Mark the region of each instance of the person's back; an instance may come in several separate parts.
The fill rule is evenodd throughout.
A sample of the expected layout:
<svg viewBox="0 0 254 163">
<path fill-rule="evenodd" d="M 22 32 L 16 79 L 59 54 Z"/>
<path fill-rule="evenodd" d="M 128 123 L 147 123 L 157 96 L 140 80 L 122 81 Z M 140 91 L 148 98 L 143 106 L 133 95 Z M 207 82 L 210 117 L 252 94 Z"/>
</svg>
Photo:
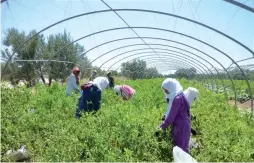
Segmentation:
<svg viewBox="0 0 254 163">
<path fill-rule="evenodd" d="M 88 111 L 95 110 L 95 111 L 99 110 L 100 106 L 101 96 L 101 90 L 96 86 L 92 84 L 87 84 L 89 85 L 85 88 L 83 87 L 84 85 L 81 86 L 82 91 L 83 89 L 82 96 L 83 100 L 87 101 L 88 102 L 92 102 L 93 106 L 93 107 L 90 105 L 85 106 L 85 107 Z M 89 108 L 86 108 L 87 107 Z"/>
<path fill-rule="evenodd" d="M 122 95 L 124 98 L 124 99 L 128 100 L 129 99 L 135 94 L 135 90 L 129 86 L 127 85 L 122 85 L 120 88 Z"/>
<path fill-rule="evenodd" d="M 79 76 L 80 72 L 79 68 L 75 67 L 76 68 L 73 68 L 72 72 L 68 79 L 67 85 L 66 94 L 70 96 L 73 89 L 74 90 L 75 90 L 79 92 L 79 87 L 78 89 L 79 81 Z"/>
<path fill-rule="evenodd" d="M 82 92 L 82 94 L 80 98 L 79 99 L 79 103 L 78 107 L 76 111 L 76 117 L 78 120 L 81 116 L 80 112 L 83 110 L 83 111 L 88 112 L 95 111 L 95 112 L 99 110 L 100 109 L 101 99 L 101 95 L 102 91 L 96 85 L 92 83 L 87 83 L 89 84 L 84 84 L 81 86 Z"/>
<path fill-rule="evenodd" d="M 78 88 L 77 84 L 76 83 L 76 78 L 74 74 L 72 73 L 69 77 L 68 79 L 66 93 L 68 94 L 66 95 L 71 95 L 72 90 L 77 90 Z"/>
<path fill-rule="evenodd" d="M 192 103 L 197 99 L 199 95 L 199 91 L 195 88 L 191 87 L 188 87 L 184 92 L 184 94 L 191 108 Z"/>
<path fill-rule="evenodd" d="M 123 99 L 124 100 L 128 100 L 133 97 L 133 96 L 136 92 L 134 89 L 127 85 L 116 85 L 114 88 L 114 93 L 115 91 L 116 95 L 121 95 Z"/>
<path fill-rule="evenodd" d="M 93 80 L 92 84 L 93 83 L 98 86 L 99 90 L 100 88 L 103 93 L 104 89 L 106 89 L 109 84 L 109 82 L 107 78 L 105 77 L 97 77 Z"/>
<path fill-rule="evenodd" d="M 179 104 L 179 109 L 177 115 L 176 113 L 175 122 L 173 123 L 178 124 L 183 122 L 181 121 L 185 121 L 189 123 L 190 123 L 190 107 L 187 100 L 184 95 L 185 94 L 181 94 L 177 96 L 176 95 L 175 99 L 178 100 Z"/>
</svg>

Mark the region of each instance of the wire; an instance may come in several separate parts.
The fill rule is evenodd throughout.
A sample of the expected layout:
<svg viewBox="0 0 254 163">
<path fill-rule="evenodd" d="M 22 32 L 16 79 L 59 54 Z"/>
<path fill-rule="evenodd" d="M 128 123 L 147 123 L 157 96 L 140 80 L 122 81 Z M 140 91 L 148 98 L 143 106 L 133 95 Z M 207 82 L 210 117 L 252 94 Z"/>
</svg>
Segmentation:
<svg viewBox="0 0 254 163">
<path fill-rule="evenodd" d="M 193 20 L 195 20 L 195 16 L 197 13 L 198 7 L 201 1 L 202 0 L 199 0 L 198 4 L 195 10 L 195 6 L 193 5 L 194 14 L 192 11 L 192 7 L 190 6 L 192 6 L 192 2 L 189 0 L 188 1 L 188 2 L 193 18 Z M 195 26 L 195 27 L 197 31 L 198 31 L 198 27 L 196 23 Z M 197 33 L 199 40 L 200 38 L 200 36 L 199 31 L 198 34 Z M 202 49 L 202 44 L 200 44 L 201 46 Z"/>
<path fill-rule="evenodd" d="M 68 0 L 68 1 L 65 8 L 64 13 L 64 19 L 66 15 L 67 17 L 68 13 L 67 15 L 67 9 L 69 6 L 69 4 L 70 0 Z M 65 29 L 68 25 L 68 22 L 67 20 L 65 27 Z"/>
<path fill-rule="evenodd" d="M 179 10 L 177 15 L 179 15 L 179 13 L 180 13 L 183 1 L 184 0 L 181 0 L 180 4 L 181 2 Z M 175 29 L 178 18 L 176 18 L 175 21 L 173 29 L 174 31 Z"/>
<path fill-rule="evenodd" d="M 13 15 L 8 1 L 6 1 L 7 7 L 9 12 L 10 12 L 12 23 L 15 28 L 17 28 L 17 25 Z"/>
<path fill-rule="evenodd" d="M 91 30 L 92 28 L 93 30 L 93 25 L 91 23 L 89 19 L 89 17 L 87 17 L 88 24 L 89 30 L 90 32 Z M 86 2 L 85 4 L 84 1 L 82 0 L 81 1 L 83 4 L 84 8 L 86 8 L 85 5 L 86 5 L 89 11 L 91 10 L 91 9 L 87 1 Z M 95 37 L 94 36 L 92 38 L 94 43 L 95 43 L 96 46 L 97 44 Z M 98 54 L 100 54 L 100 52 L 98 48 L 96 48 Z"/>
<path fill-rule="evenodd" d="M 15 59 L 17 60 L 13 60 L 11 61 L 20 62 L 54 62 L 65 63 L 69 63 L 74 64 L 72 63 L 76 64 L 77 63 L 65 61 L 53 60 L 23 60 Z"/>
<path fill-rule="evenodd" d="M 103 0 L 101 0 L 102 2 L 114 12 L 126 25 L 139 37 L 151 50 L 154 50 L 152 51 L 160 57 L 160 55 L 149 45 L 148 45 L 144 39 L 140 37 L 138 33 L 132 28 L 131 27 L 119 14 L 115 11 Z M 163 59 L 162 61 L 167 65 Z"/>
<path fill-rule="evenodd" d="M 226 26 L 227 27 L 223 30 L 226 32 L 228 28 L 230 23 L 232 22 L 236 15 L 238 11 L 241 11 L 239 10 L 243 8 L 239 7 L 235 12 L 230 20 Z M 250 0 L 247 0 L 242 3 L 245 4 Z"/>
<path fill-rule="evenodd" d="M 15 2 L 20 5 L 27 9 L 29 10 L 27 11 L 31 11 L 37 14 L 45 16 L 44 15 L 44 14 L 39 12 L 36 10 L 30 8 L 25 5 L 19 1 L 17 0 L 13 0 L 13 2 Z"/>
</svg>

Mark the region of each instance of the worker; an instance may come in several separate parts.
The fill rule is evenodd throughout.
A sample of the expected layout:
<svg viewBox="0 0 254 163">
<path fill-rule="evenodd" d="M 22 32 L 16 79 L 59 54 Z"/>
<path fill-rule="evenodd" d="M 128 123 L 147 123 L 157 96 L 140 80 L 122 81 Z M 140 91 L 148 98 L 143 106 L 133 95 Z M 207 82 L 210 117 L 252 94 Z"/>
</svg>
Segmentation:
<svg viewBox="0 0 254 163">
<path fill-rule="evenodd" d="M 113 79 L 112 74 L 113 73 L 109 72 L 107 73 L 107 77 L 109 81 L 109 86 L 110 88 L 114 88 L 114 77 Z"/>
<path fill-rule="evenodd" d="M 196 88 L 190 87 L 189 87 L 183 92 L 188 102 L 189 106 L 191 106 L 194 101 L 198 98 L 199 92 Z M 168 109 L 164 116 L 162 120 L 165 120 L 165 115 L 169 114 L 168 113 L 170 108 L 166 108 Z M 169 99 L 166 95 L 166 102 L 169 103 Z"/>
<path fill-rule="evenodd" d="M 102 92 L 103 92 L 108 85 L 109 83 L 108 79 L 104 77 L 98 77 L 93 80 L 94 81 L 90 81 L 86 84 L 83 84 L 81 87 L 82 91 L 82 95 L 79 98 L 78 105 L 76 111 L 76 119 L 79 119 L 81 116 L 81 111 L 88 112 L 92 112 L 93 110 L 95 114 L 100 108 Z"/>
<path fill-rule="evenodd" d="M 98 71 L 94 70 L 89 78 L 89 81 L 92 81 L 96 78 L 97 72 Z"/>
<path fill-rule="evenodd" d="M 197 99 L 198 99 L 199 93 L 199 92 L 196 88 L 190 87 L 188 87 L 184 92 L 184 94 L 188 102 L 190 107 L 191 107 L 193 102 Z M 198 133 L 195 129 L 191 128 L 191 132 L 193 135 L 197 135 Z"/>
<path fill-rule="evenodd" d="M 190 109 L 189 104 L 183 93 L 183 89 L 179 82 L 175 79 L 169 78 L 164 80 L 162 84 L 162 88 L 164 92 L 169 100 L 167 112 L 165 119 L 162 123 L 158 128 L 160 130 L 165 130 L 170 124 L 172 128 L 171 133 L 171 134 L 173 141 L 173 146 L 177 146 L 186 152 L 189 153 L 189 143 L 191 131 L 190 120 Z"/>
<path fill-rule="evenodd" d="M 114 93 L 115 91 L 116 95 L 121 95 L 123 100 L 128 100 L 130 99 L 135 95 L 136 91 L 131 87 L 127 85 L 116 85 L 114 88 Z"/>
<path fill-rule="evenodd" d="M 191 87 L 188 87 L 184 92 L 184 94 L 190 106 L 191 106 L 193 102 L 197 99 L 199 95 L 199 91 L 195 88 Z"/>
<path fill-rule="evenodd" d="M 183 92 L 188 102 L 190 107 L 191 107 L 192 103 L 198 98 L 199 92 L 196 88 L 190 87 L 188 88 Z M 191 128 L 191 132 L 193 135 L 197 135 L 197 131 L 195 129 Z M 163 116 L 162 120 L 165 120 L 165 115 L 169 113 L 167 113 Z M 166 96 L 166 100 L 168 104 L 169 102 L 169 100 Z"/>
<path fill-rule="evenodd" d="M 79 79 L 80 81 L 79 77 L 80 71 L 78 67 L 74 67 L 76 68 L 73 68 L 72 72 L 68 79 L 66 93 L 68 96 L 71 96 L 73 90 L 78 91 L 76 92 L 80 92 L 78 85 L 79 87 Z"/>
</svg>

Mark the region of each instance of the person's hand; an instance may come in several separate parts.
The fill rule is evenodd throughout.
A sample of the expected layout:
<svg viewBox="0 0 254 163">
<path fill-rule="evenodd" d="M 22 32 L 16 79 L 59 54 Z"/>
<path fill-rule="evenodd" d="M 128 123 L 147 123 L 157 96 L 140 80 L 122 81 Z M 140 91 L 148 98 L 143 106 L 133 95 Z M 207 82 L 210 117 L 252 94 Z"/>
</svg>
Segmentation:
<svg viewBox="0 0 254 163">
<path fill-rule="evenodd" d="M 166 120 L 165 119 L 165 114 L 162 118 L 162 121 Z"/>
</svg>

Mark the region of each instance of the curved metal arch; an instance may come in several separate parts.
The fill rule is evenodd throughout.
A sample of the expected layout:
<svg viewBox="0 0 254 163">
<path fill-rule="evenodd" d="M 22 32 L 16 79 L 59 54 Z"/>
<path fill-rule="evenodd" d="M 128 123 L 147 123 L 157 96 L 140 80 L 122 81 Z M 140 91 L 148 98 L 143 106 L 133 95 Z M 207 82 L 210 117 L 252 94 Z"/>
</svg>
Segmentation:
<svg viewBox="0 0 254 163">
<path fill-rule="evenodd" d="M 153 58 L 148 58 L 144 61 L 146 61 L 147 65 L 152 66 L 156 64 L 161 63 L 159 59 L 161 59 L 159 58 L 155 58 L 159 60 L 154 61 L 156 62 L 154 63 L 153 64 L 154 60 L 154 58 L 152 59 Z M 176 68 L 172 69 L 172 67 L 171 69 L 169 64 L 169 66 L 165 66 L 165 65 L 161 67 L 163 71 L 173 70 L 177 70 Z M 203 79 L 203 76 L 201 72 L 200 74 L 202 77 L 200 80 L 201 83 L 204 84 L 206 83 L 208 79 L 206 78 Z M 165 63 L 172 64 L 176 63 L 181 64 L 177 62 L 178 61 L 172 60 L 175 62 L 167 62 Z M 185 66 L 181 67 L 181 68 L 186 68 L 190 69 L 188 68 L 194 68 L 189 66 L 188 66 Z M 180 68 L 180 67 L 179 66 L 178 70 Z M 199 70 L 196 71 L 199 72 Z"/>
<path fill-rule="evenodd" d="M 250 92 L 250 96 L 252 97 L 252 93 L 249 81 L 244 72 L 238 64 L 228 55 L 224 52 L 213 46 L 201 40 L 185 34 L 181 34 L 187 37 L 191 38 L 206 45 L 219 52 L 231 60 L 232 62 L 233 63 L 238 67 L 244 77 L 246 82 L 248 86 L 248 88 Z M 170 30 L 158 28 L 155 28 L 149 27 L 149 29 L 161 30 L 162 31 L 170 32 Z M 254 52 L 244 45 L 243 44 L 241 45 L 246 47 L 245 48 L 249 49 L 249 50 L 254 57 Z M 254 108 L 253 107 L 253 99 L 251 99 L 252 110 L 252 112 Z M 233 83 L 233 81 L 230 75 L 229 76 L 232 83 Z M 143 40 L 143 37 L 138 37 L 139 39 L 142 38 Z M 130 27 L 133 28 L 137 28 L 137 27 Z M 93 48 L 97 48 L 97 46 L 96 46 Z M 85 54 L 84 52 L 81 56 Z M 236 98 L 236 93 L 235 95 L 235 100 Z M 142 27 L 145 28 L 147 29 L 147 27 Z M 234 90 L 235 92 L 235 88 L 234 86 Z M 237 104 L 235 101 L 235 105 Z M 87 50 L 86 54 L 88 52 Z M 138 29 L 139 28 L 141 27 L 138 27 Z M 224 69 L 226 72 L 225 68 Z M 236 39 L 235 41 L 237 41 Z M 91 48 L 90 50 L 92 50 Z"/>
<path fill-rule="evenodd" d="M 81 16 L 94 14 L 99 13 L 117 11 L 130 11 L 143 12 L 154 13 L 164 15 L 171 16 L 191 22 L 195 23 L 214 31 L 228 38 L 236 43 L 240 45 L 248 51 L 254 56 L 254 52 L 246 46 L 240 42 L 229 36 L 220 31 L 213 28 L 209 26 L 199 22 L 187 18 L 172 14 L 158 11 L 147 10 L 141 9 L 112 9 L 108 10 L 103 10 L 86 13 L 81 14 L 70 17 L 57 22 L 43 29 L 31 37 L 18 47 L 19 48 L 23 46 L 26 43 L 44 31 L 52 27 L 65 21 L 73 19 L 77 17 L 81 17 Z M 242 70 L 237 63 L 234 62 L 240 70 L 243 76 L 244 76 L 249 88 L 251 96 L 252 96 L 252 92 L 250 89 L 250 85 L 247 78 L 245 74 Z M 4 71 L 7 66 L 9 62 L 8 60 L 4 68 Z M 14 51 L 10 58 L 12 58 L 15 53 L 15 51 Z M 251 101 L 252 105 L 252 111 L 253 109 L 253 100 Z"/>
<path fill-rule="evenodd" d="M 176 65 L 174 64 L 176 63 L 173 63 L 167 66 L 164 65 L 165 68 L 169 68 L 171 70 L 176 70 L 180 68 L 180 66 Z M 184 68 L 190 68 L 192 67 L 186 66 L 181 66 Z M 148 74 L 146 72 L 144 74 Z M 200 82 L 202 83 L 203 81 Z M 121 67 L 120 65 L 119 67 Z M 115 71 L 117 71 L 116 69 Z M 200 79 L 202 80 L 204 79 Z M 148 65 L 148 64 L 147 63 L 147 65 Z M 130 72 L 130 71 L 129 70 L 129 72 Z M 144 75 L 144 76 L 145 76 L 146 75 Z M 140 76 L 139 75 L 139 77 L 140 77 Z"/>
<path fill-rule="evenodd" d="M 246 5 L 243 3 L 241 3 L 235 0 L 224 0 L 224 1 L 232 4 L 242 8 L 251 12 L 254 13 L 254 8 L 251 7 Z"/>
<path fill-rule="evenodd" d="M 176 34 L 190 38 L 201 43 L 206 45 L 215 50 L 219 52 L 225 56 L 233 62 L 235 61 L 227 54 L 221 51 L 210 44 L 206 42 L 191 36 L 183 33 L 170 30 L 161 28 L 149 27 L 134 27 L 136 26 L 130 28 L 137 29 L 148 29 L 152 30 L 161 31 L 168 32 Z M 88 50 L 82 54 L 80 55 L 82 56 L 86 54 L 92 50 L 94 49 L 90 49 Z M 93 62 L 101 57 L 100 55 L 99 57 L 98 57 L 91 62 Z M 118 28 L 117 30 L 119 30 Z M 143 38 L 142 36 L 141 38 Z M 96 46 L 95 48 L 97 48 Z"/>
<path fill-rule="evenodd" d="M 233 81 L 230 75 L 227 70 L 221 63 L 211 56 L 204 52 L 194 47 L 183 43 L 168 39 L 161 38 L 149 37 L 142 37 L 140 38 L 150 39 L 161 40 L 171 42 L 173 42 L 177 44 L 183 45 L 190 48 L 195 50 L 201 53 L 210 58 L 220 65 L 227 74 L 230 80 L 234 91 L 235 101 L 235 106 L 237 106 L 237 96 L 235 86 Z M 129 37 L 127 38 L 123 38 L 109 41 L 96 46 L 90 49 L 91 50 L 110 43 L 123 40 L 135 39 L 139 39 L 139 37 Z"/>
<path fill-rule="evenodd" d="M 118 56 L 131 52 L 133 52 L 141 50 L 147 50 L 151 48 L 140 48 L 142 49 L 137 49 L 129 51 L 122 53 L 119 54 L 113 57 L 102 63 L 99 67 L 100 68 L 109 61 L 116 58 L 116 57 L 120 57 Z M 172 52 L 176 53 L 178 53 L 173 55 L 177 56 L 182 57 L 186 59 L 188 59 L 184 56 L 187 56 L 183 53 L 167 49 L 157 48 L 152 48 L 155 50 L 160 50 Z M 200 63 L 200 64 L 207 68 L 208 72 L 209 70 L 210 72 L 213 76 L 215 79 L 215 75 L 214 77 L 213 73 L 208 67 L 198 60 L 194 58 L 187 55 L 189 60 L 189 58 L 190 58 L 196 62 Z M 140 53 L 136 54 L 128 55 L 128 56 L 121 59 L 117 62 L 116 61 L 114 65 L 113 63 L 108 69 L 108 70 L 116 64 L 118 63 L 122 60 L 127 58 L 133 56 L 140 54 L 144 54 L 143 53 Z M 155 51 L 159 54 L 160 53 L 165 53 L 163 52 Z M 224 88 L 224 83 L 222 79 L 221 80 Z M 214 81 L 216 81 L 216 85 L 218 86 L 218 84 L 216 80 Z M 202 66 L 200 67 L 204 68 Z M 177 55 L 180 54 L 182 55 Z M 219 77 L 220 79 L 220 76 Z"/>
<path fill-rule="evenodd" d="M 208 81 L 212 79 L 210 79 L 208 80 L 208 78 L 205 77 L 206 74 L 208 74 L 206 70 L 201 66 L 199 65 L 198 67 L 192 62 L 187 59 L 180 58 L 173 56 L 169 55 L 169 54 L 173 54 L 174 55 L 173 53 L 166 53 L 165 51 L 165 54 L 168 54 L 168 55 L 161 55 L 160 54 L 161 58 L 167 58 L 165 59 L 173 58 L 170 60 L 174 60 L 173 59 L 178 61 L 182 61 L 183 62 L 179 62 L 177 63 L 182 63 L 183 65 L 185 64 L 189 65 L 189 66 L 194 68 L 198 70 L 196 71 L 200 71 L 198 72 L 204 75 L 201 76 L 206 79 L 207 79 L 207 82 Z M 149 56 L 153 56 L 154 57 L 153 58 L 157 58 L 156 56 L 152 55 L 142 55 L 144 56 L 139 56 L 135 58 L 130 60 L 130 61 L 135 60 L 135 59 Z M 153 53 L 155 52 L 142 52 L 144 53 L 140 53 L 140 54 Z M 117 71 L 121 65 L 116 69 Z M 217 84 L 216 80 L 214 80 L 216 84 L 217 86 Z M 146 61 L 143 59 L 142 59 L 142 60 Z M 159 53 L 161 52 L 156 52 Z M 127 56 L 126 58 L 128 58 Z M 151 58 L 152 58 L 152 57 L 149 57 Z M 144 58 L 146 59 L 148 58 Z M 116 64 L 115 62 L 114 64 Z"/>
<path fill-rule="evenodd" d="M 241 68 L 229 55 L 217 48 L 201 40 L 191 36 L 185 34 L 181 34 L 187 37 L 191 38 L 206 45 L 219 52 L 231 60 L 232 62 L 233 63 L 238 67 L 244 77 L 246 82 L 248 86 L 248 88 L 250 92 L 250 96 L 252 97 L 252 93 L 249 81 L 244 72 Z M 162 31 L 171 32 L 171 30 L 163 29 L 159 28 L 147 27 L 130 27 L 133 28 L 140 28 L 151 29 L 158 30 Z M 254 109 L 253 106 L 253 99 L 251 99 L 252 110 Z M 233 83 L 233 81 L 230 75 L 229 74 L 231 82 Z M 254 57 L 254 52 L 249 49 L 250 51 L 250 53 L 251 51 Z M 142 38 L 142 39 L 145 37 L 139 37 L 137 38 Z M 95 48 L 96 47 L 97 49 L 97 46 L 93 47 Z M 224 70 L 226 71 L 225 68 Z M 236 95 L 235 98 L 236 100 Z M 235 104 L 236 106 L 236 101 Z M 234 89 L 235 91 L 235 88 Z"/>
<path fill-rule="evenodd" d="M 164 44 L 148 44 L 150 47 L 150 45 L 163 46 L 173 48 L 180 50 L 181 50 L 188 53 L 193 55 L 203 60 L 208 63 L 211 67 L 213 67 L 216 72 L 217 72 L 218 76 L 222 83 L 224 90 L 224 92 L 226 92 L 225 90 L 225 86 L 224 82 L 221 77 L 217 69 L 218 68 L 215 68 L 213 64 L 212 64 L 208 61 L 202 57 L 201 57 L 198 55 L 187 50 L 182 49 L 175 46 L 172 46 Z M 132 44 L 130 45 L 122 46 L 109 51 L 105 53 L 104 53 L 95 59 L 90 62 L 89 65 L 90 65 L 99 58 L 114 51 L 124 48 L 129 47 L 143 45 L 148 45 L 146 44 Z M 187 55 L 185 54 L 184 54 L 185 56 Z M 99 66 L 102 67 L 102 66 L 103 65 Z M 189 56 L 188 54 L 187 56 Z M 208 67 L 207 69 L 209 69 Z"/>
<path fill-rule="evenodd" d="M 205 77 L 205 73 L 200 69 L 195 67 L 192 63 L 176 59 L 172 57 L 173 59 L 165 62 L 169 64 L 171 63 L 175 63 L 188 65 L 190 67 L 195 68 L 206 81 L 207 81 L 209 80 Z M 152 55 L 152 57 L 148 58 L 145 59 L 155 59 L 155 58 L 160 59 L 158 56 Z M 165 58 L 169 59 L 170 57 L 168 56 Z M 160 60 L 157 61 L 157 63 L 159 63 L 158 61 L 162 61 Z M 175 62 L 170 62 L 173 60 Z M 119 68 L 122 66 L 120 65 L 118 68 Z M 131 60 L 137 59 L 135 58 Z M 143 60 L 145 61 L 147 60 Z M 118 70 L 117 68 L 116 70 Z"/>
<path fill-rule="evenodd" d="M 18 49 L 35 37 L 39 35 L 41 33 L 52 27 L 69 20 L 83 16 L 91 15 L 101 13 L 109 12 L 124 11 L 129 11 L 144 12 L 157 14 L 162 15 L 170 16 L 174 17 L 191 22 L 195 24 L 197 24 L 209 29 L 226 37 L 239 45 L 240 45 L 248 51 L 254 56 L 254 52 L 242 43 L 226 34 L 216 29 L 204 24 L 194 20 L 177 15 L 172 14 L 163 12 L 150 10 L 140 9 L 110 9 L 108 10 L 102 10 L 85 13 L 80 14 L 63 19 L 44 28 L 28 39 L 18 47 Z M 15 53 L 15 51 L 14 51 L 10 58 L 12 58 Z"/>
<path fill-rule="evenodd" d="M 189 67 L 190 65 L 191 67 L 196 69 L 200 71 L 198 72 L 202 72 L 204 75 L 208 73 L 207 72 L 204 68 L 202 71 L 202 67 L 199 67 L 198 65 L 198 67 L 190 61 L 181 59 L 182 58 L 175 58 L 174 56 L 170 55 L 161 55 L 161 57 L 162 59 L 171 59 L 168 61 L 179 61 L 176 63 L 182 63 L 182 65 L 184 61 L 184 64 L 188 63 Z M 147 61 L 144 59 L 156 59 L 156 60 L 157 61 L 161 61 L 161 60 L 157 60 L 158 59 L 160 58 L 160 57 L 158 58 L 157 58 L 158 56 L 157 57 L 153 55 L 142 55 L 144 56 L 139 56 L 135 58 L 131 58 L 133 59 L 127 61 L 127 62 L 137 59 L 141 59 L 143 61 Z M 117 71 L 120 66 L 121 68 L 121 65 L 116 69 Z M 146 52 L 145 52 L 141 54 L 146 54 Z M 144 57 L 148 57 L 149 58 L 144 58 Z M 169 54 L 171 53 L 166 53 Z M 183 62 L 181 62 L 182 60 Z"/>
<path fill-rule="evenodd" d="M 117 11 L 130 11 L 145 12 L 158 14 L 170 16 L 177 17 L 177 18 L 185 20 L 197 24 L 214 31 L 218 33 L 240 45 L 248 51 L 254 56 L 254 52 L 246 46 L 240 42 L 222 32 L 211 27 L 202 23 L 177 15 L 172 14 L 163 12 L 150 10 L 138 9 L 111 9 L 109 10 L 103 10 L 86 13 L 81 14 L 70 17 L 57 22 L 43 29 L 31 37 L 18 47 L 18 49 L 33 38 L 41 33 L 46 30 L 52 27 L 65 21 L 73 19 L 77 17 L 99 13 Z M 252 91 L 251 91 L 249 82 L 244 72 L 234 60 L 226 54 L 218 49 L 216 50 L 222 53 L 230 58 L 231 58 L 232 62 L 238 67 L 245 79 L 247 83 L 249 88 L 250 94 L 252 97 Z M 5 70 L 9 62 L 8 60 L 4 68 L 4 70 Z M 11 59 L 15 53 L 15 51 L 14 51 L 10 58 Z M 252 105 L 252 111 L 253 109 L 253 100 L 251 101 Z M 232 80 L 231 77 L 230 79 Z"/>
<path fill-rule="evenodd" d="M 154 68 L 158 69 L 156 70 L 159 71 L 158 68 L 159 69 L 164 72 L 167 71 L 172 70 L 176 70 L 176 71 L 182 68 L 188 69 L 193 68 L 185 65 L 184 67 L 184 65 L 180 66 L 176 65 L 172 67 L 170 67 L 171 64 L 175 64 L 173 62 L 168 65 L 169 66 L 161 65 L 160 67 L 156 68 L 156 66 L 154 65 L 158 64 L 158 62 L 154 62 L 153 58 L 152 60 L 146 60 L 147 69 L 148 68 Z M 206 80 L 202 78 L 201 78 L 200 80 Z M 204 84 L 203 81 L 200 83 Z M 146 58 L 149 59 L 151 58 Z M 202 75 L 201 73 L 200 75 Z"/>
<path fill-rule="evenodd" d="M 175 56 L 175 58 L 177 58 L 181 57 L 182 60 L 186 60 L 189 61 L 190 59 L 180 55 L 173 53 L 168 53 L 172 51 L 168 49 L 152 48 L 155 50 L 164 50 L 168 52 L 164 52 L 156 51 L 156 53 L 161 54 L 171 54 Z M 143 52 L 132 54 L 120 59 L 114 63 L 110 66 L 109 67 L 107 71 L 110 69 L 116 64 L 127 58 L 141 54 L 151 53 L 155 53 L 151 51 L 147 52 Z M 209 68 L 204 65 L 204 64 L 197 60 L 191 57 L 190 58 L 194 60 L 193 63 L 194 63 L 200 67 L 208 74 L 209 74 L 206 69 L 203 68 L 206 67 L 213 77 L 215 78 L 213 72 L 209 70 Z M 145 48 L 141 49 L 131 50 L 131 52 L 141 50 L 145 50 L 149 48 Z M 216 80 L 214 79 L 215 83 L 217 86 L 217 93 L 218 91 L 218 84 Z M 101 64 L 101 66 L 99 68 L 103 65 L 110 60 L 112 59 L 110 59 Z M 116 56 L 113 57 L 115 58 L 119 56 L 120 56 L 120 54 Z M 177 53 L 179 52 L 173 51 L 171 52 L 175 52 Z M 159 55 L 162 56 L 166 56 L 164 55 Z M 202 64 L 203 66 L 199 65 Z M 183 54 L 181 53 L 180 53 L 178 54 Z M 142 56 L 141 56 L 139 57 L 144 57 Z M 125 54 L 127 53 L 126 51 Z M 139 58 L 138 56 L 137 58 Z"/>
<path fill-rule="evenodd" d="M 185 64 L 189 67 L 187 68 L 195 68 L 196 71 L 200 73 L 206 75 L 205 71 L 201 69 L 198 66 L 198 68 L 192 64 L 190 63 L 192 62 L 186 62 L 186 60 L 182 60 L 177 58 L 173 58 L 175 57 L 165 55 L 165 56 L 160 57 L 163 59 L 168 59 L 166 60 L 167 62 L 165 63 L 170 64 L 174 63 L 181 64 Z M 148 58 L 137 57 L 133 59 L 131 60 L 133 60 L 137 59 L 142 58 L 141 60 L 146 62 L 148 67 L 149 64 L 149 66 L 153 66 L 153 65 L 158 63 L 162 63 L 162 60 L 159 58 L 153 55 L 146 55 L 148 56 L 144 56 L 142 57 L 146 57 Z M 164 65 L 163 67 L 165 68 L 168 67 Z M 134 71 L 138 70 L 139 69 L 135 69 Z M 118 66 L 121 67 L 123 66 Z M 159 68 L 162 66 L 158 67 Z"/>
<path fill-rule="evenodd" d="M 185 65 L 179 66 L 175 64 L 173 66 L 172 64 L 167 66 L 163 65 L 159 66 L 161 67 L 156 68 L 155 66 L 155 64 L 152 64 L 151 62 L 151 64 L 147 62 L 147 64 L 146 62 L 147 68 L 155 68 L 159 71 L 159 69 L 162 69 L 163 67 L 163 72 L 165 67 L 167 70 L 179 70 L 180 68 L 184 68 L 188 69 L 191 68 Z M 151 67 L 148 67 L 149 66 Z"/>
</svg>

